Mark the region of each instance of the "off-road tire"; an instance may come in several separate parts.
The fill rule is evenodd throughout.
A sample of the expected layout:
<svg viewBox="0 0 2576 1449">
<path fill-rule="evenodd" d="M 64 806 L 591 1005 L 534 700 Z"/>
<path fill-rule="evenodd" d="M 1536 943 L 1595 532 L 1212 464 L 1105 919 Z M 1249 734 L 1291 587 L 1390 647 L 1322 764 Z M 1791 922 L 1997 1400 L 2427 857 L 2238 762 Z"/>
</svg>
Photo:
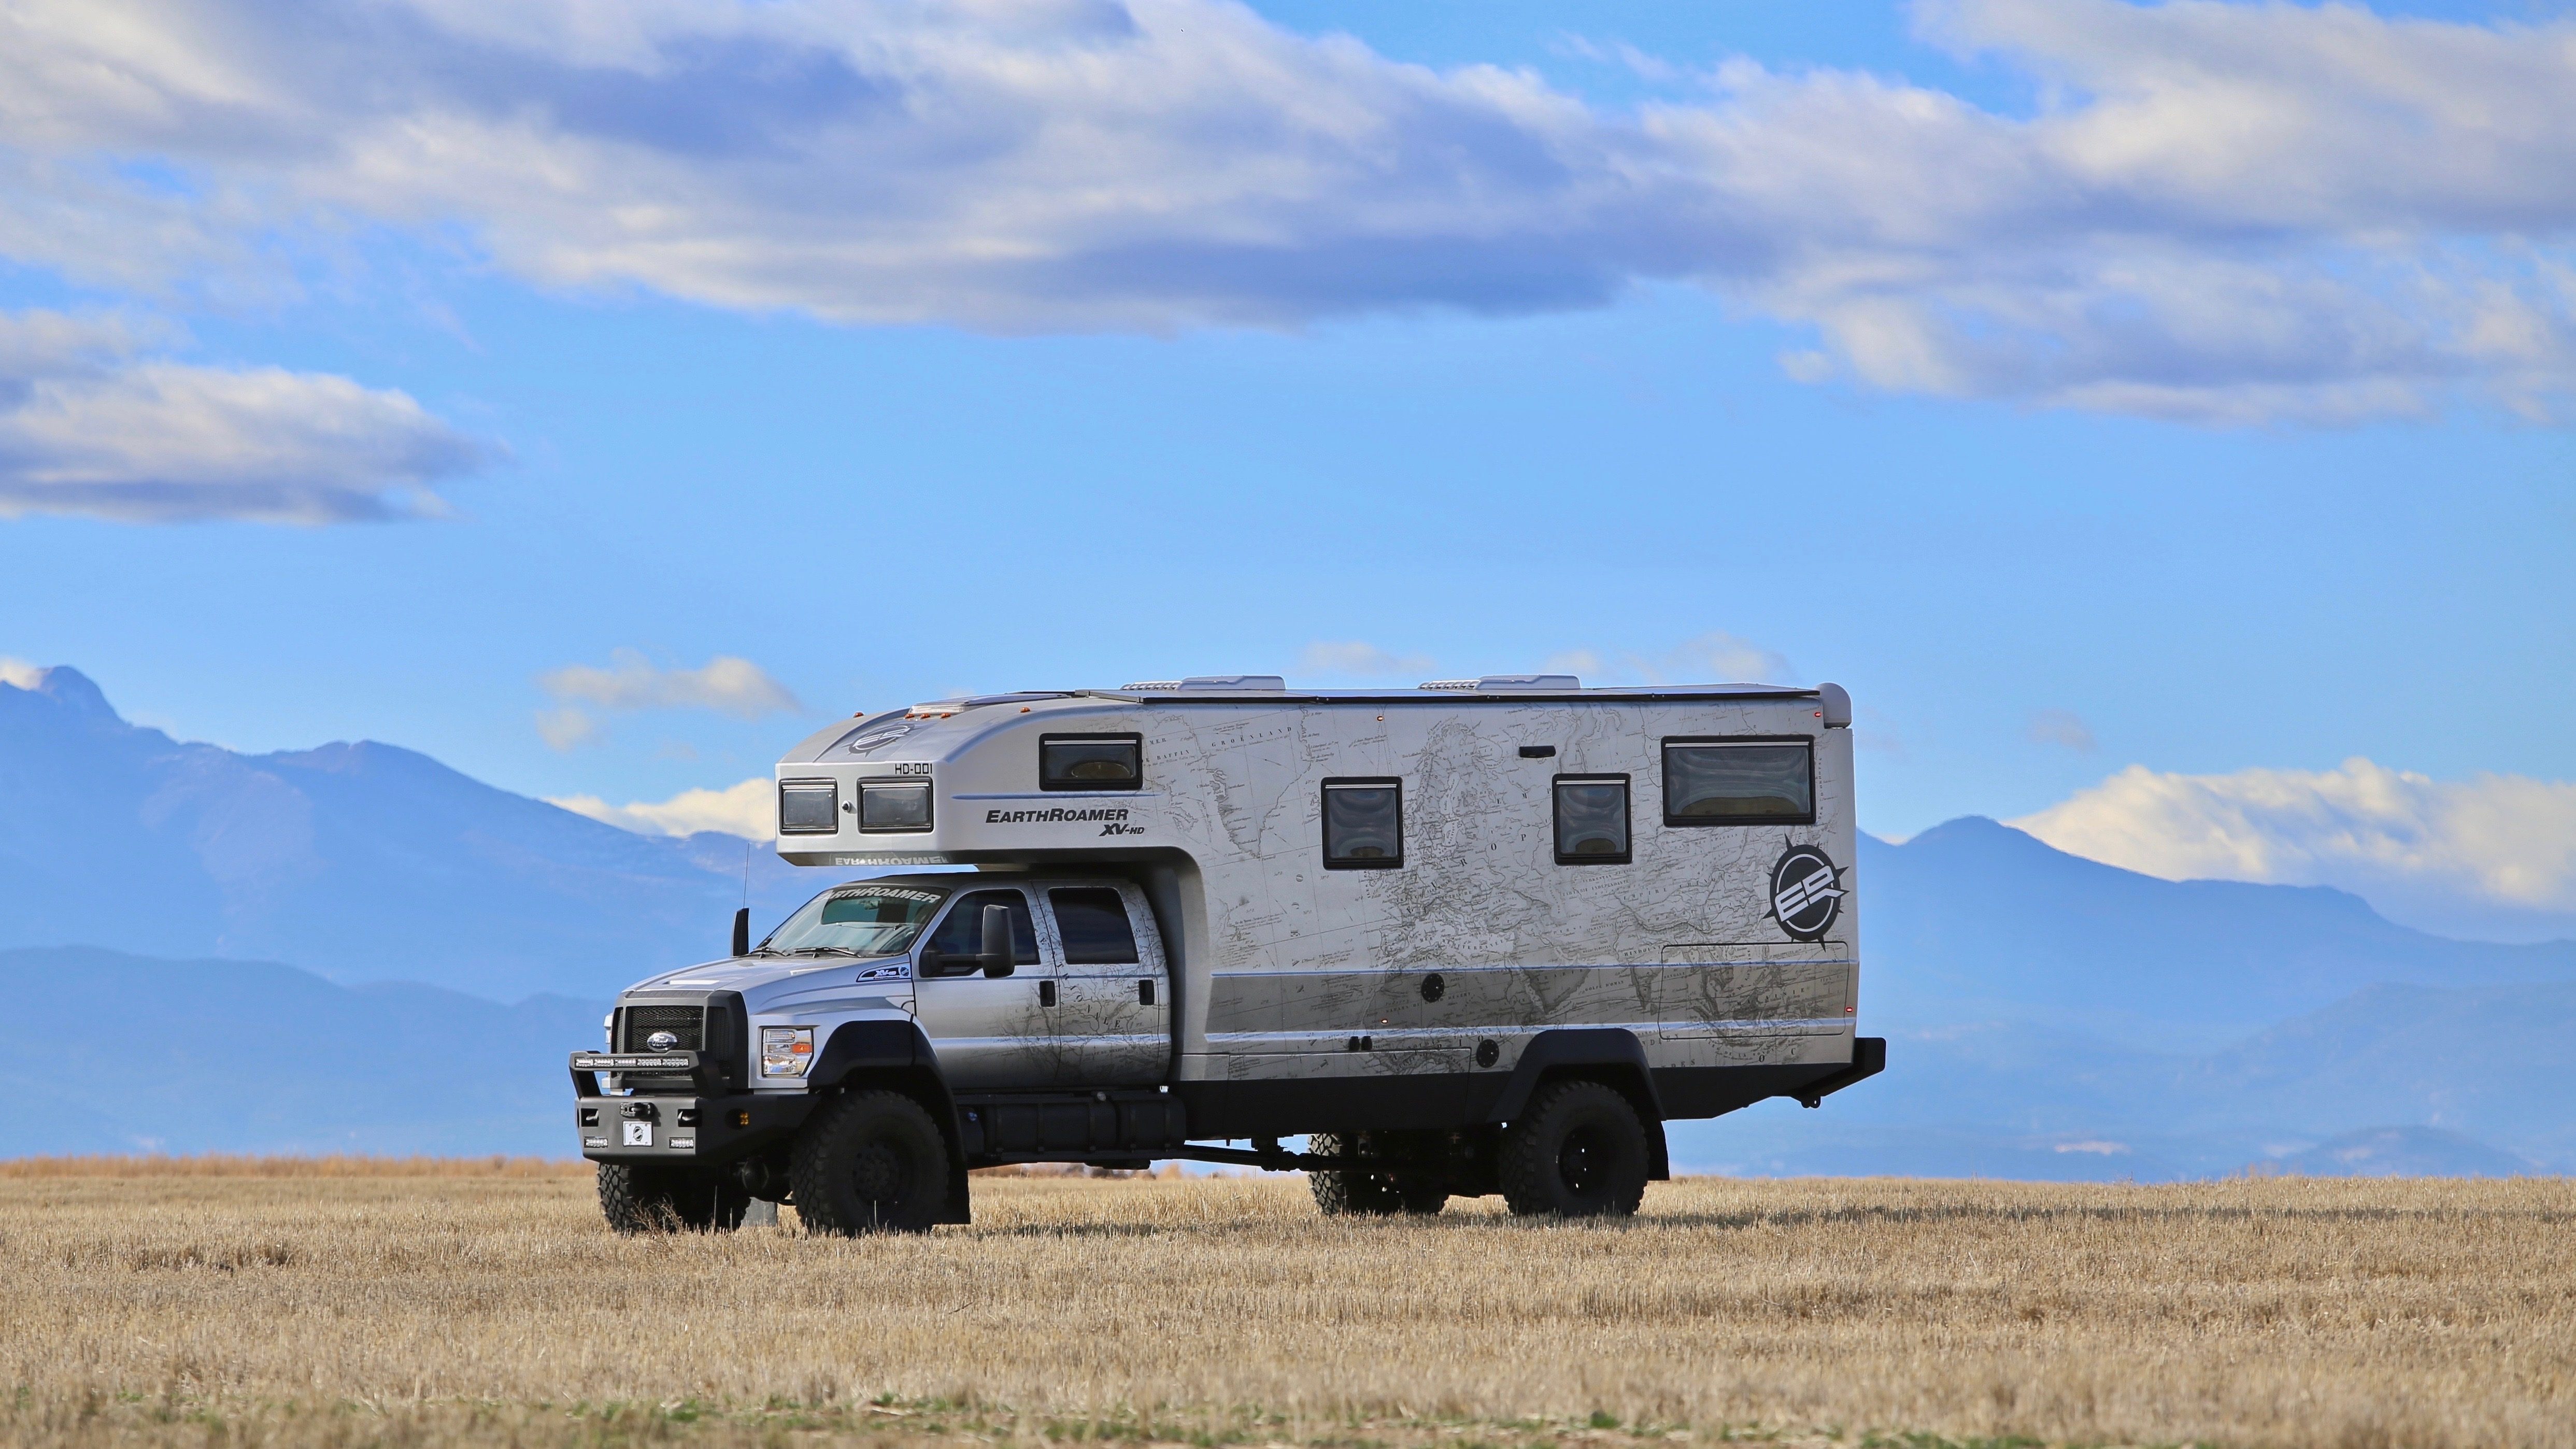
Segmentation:
<svg viewBox="0 0 2576 1449">
<path fill-rule="evenodd" d="M 1321 1212 L 1327 1216 L 1433 1215 L 1443 1210 L 1448 1194 L 1444 1183 L 1413 1173 L 1335 1169 L 1309 1171 L 1309 1188 Z M 1332 1134 L 1310 1134 L 1308 1152 L 1332 1157 L 1354 1149 L 1357 1140 Z"/>
<path fill-rule="evenodd" d="M 853 1092 L 824 1107 L 798 1134 L 790 1154 L 790 1188 L 801 1220 L 809 1232 L 847 1236 L 887 1232 L 925 1232 L 943 1216 L 948 1192 L 949 1167 L 947 1147 L 931 1115 L 912 1098 L 890 1090 Z"/>
<path fill-rule="evenodd" d="M 1649 1171 L 1647 1134 L 1636 1112 L 1621 1092 L 1600 1083 L 1575 1079 L 1541 1086 L 1503 1137 L 1499 1165 L 1503 1193 L 1513 1214 L 1582 1217 L 1631 1215 L 1639 1208 Z"/>
<path fill-rule="evenodd" d="M 605 1162 L 596 1165 L 597 1188 L 603 1214 L 612 1229 L 621 1234 L 692 1231 L 730 1231 L 740 1226 L 750 1199 L 723 1174 L 703 1169 Z"/>
</svg>

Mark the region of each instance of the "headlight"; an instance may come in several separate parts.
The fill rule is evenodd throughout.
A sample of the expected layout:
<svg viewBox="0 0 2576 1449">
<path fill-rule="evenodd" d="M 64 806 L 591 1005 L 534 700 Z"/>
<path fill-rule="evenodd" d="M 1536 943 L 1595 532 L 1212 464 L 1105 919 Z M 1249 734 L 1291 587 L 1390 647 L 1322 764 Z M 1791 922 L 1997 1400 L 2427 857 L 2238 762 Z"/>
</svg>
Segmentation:
<svg viewBox="0 0 2576 1449">
<path fill-rule="evenodd" d="M 813 1044 L 813 1027 L 764 1027 L 761 1031 L 761 1074 L 765 1077 L 802 1077 L 812 1062 Z"/>
</svg>

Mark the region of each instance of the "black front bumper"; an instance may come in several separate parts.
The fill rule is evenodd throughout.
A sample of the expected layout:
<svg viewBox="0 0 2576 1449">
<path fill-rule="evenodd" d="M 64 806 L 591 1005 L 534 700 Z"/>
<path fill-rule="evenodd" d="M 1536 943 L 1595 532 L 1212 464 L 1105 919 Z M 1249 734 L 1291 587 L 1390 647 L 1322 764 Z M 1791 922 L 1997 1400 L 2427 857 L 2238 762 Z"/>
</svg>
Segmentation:
<svg viewBox="0 0 2576 1449">
<path fill-rule="evenodd" d="M 713 1165 L 754 1156 L 787 1140 L 810 1114 L 817 1098 L 810 1092 L 757 1093 L 727 1089 L 706 1079 L 708 1074 L 694 1052 L 639 1059 L 630 1055 L 578 1053 L 572 1058 L 576 1121 L 584 1157 L 597 1161 Z M 599 1071 L 630 1069 L 640 1060 L 685 1071 L 682 1091 L 641 1091 L 627 1096 L 602 1092 Z"/>
</svg>

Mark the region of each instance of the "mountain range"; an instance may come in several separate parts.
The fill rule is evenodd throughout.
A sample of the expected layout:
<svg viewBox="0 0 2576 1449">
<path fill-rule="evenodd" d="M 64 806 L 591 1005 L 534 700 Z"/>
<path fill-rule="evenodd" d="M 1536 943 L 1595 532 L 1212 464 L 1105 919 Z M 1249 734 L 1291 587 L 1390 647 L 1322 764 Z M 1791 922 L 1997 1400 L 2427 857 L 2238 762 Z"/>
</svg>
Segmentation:
<svg viewBox="0 0 2576 1449">
<path fill-rule="evenodd" d="M 412 751 L 366 742 L 249 756 L 126 723 L 85 676 L 57 667 L 24 689 L 0 682 L 0 985 L 18 1005 L 0 1082 L 26 1110 L 0 1126 L 0 1153 L 166 1150 L 568 1153 L 562 1052 L 595 1041 L 607 999 L 633 979 L 718 952 L 734 906 L 747 898 L 763 926 L 812 892 L 818 879 L 732 837 L 646 838 L 483 784 Z M 2448 940 L 2396 925 L 2334 889 L 2159 880 L 2069 856 L 1995 822 L 1969 817 L 1896 844 L 1866 838 L 1849 878 L 1861 905 L 1864 1029 L 1891 1037 L 1890 1071 L 1805 1112 L 1782 1101 L 1671 1131 L 1678 1166 L 1741 1172 L 2164 1179 L 2238 1171 L 2509 1173 L 2576 1166 L 2576 1109 L 2563 1085 L 2576 1056 L 2576 943 L 2505 945 Z"/>
</svg>

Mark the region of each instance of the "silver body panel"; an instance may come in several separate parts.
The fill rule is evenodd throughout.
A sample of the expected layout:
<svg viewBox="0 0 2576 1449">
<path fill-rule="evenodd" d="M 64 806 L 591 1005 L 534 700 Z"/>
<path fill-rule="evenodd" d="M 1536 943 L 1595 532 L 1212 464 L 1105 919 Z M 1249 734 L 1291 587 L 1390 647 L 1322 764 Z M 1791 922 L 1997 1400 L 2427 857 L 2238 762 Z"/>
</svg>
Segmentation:
<svg viewBox="0 0 2576 1449">
<path fill-rule="evenodd" d="M 869 833 L 846 811 L 837 834 L 780 837 L 786 860 L 823 867 L 974 863 L 974 886 L 1045 887 L 1097 871 L 1121 876 L 1163 926 L 1147 976 L 1167 982 L 1150 1013 L 1134 1003 L 1135 971 L 1062 967 L 1047 911 L 1036 913 L 1061 1002 L 1051 1013 L 1036 1007 L 1030 968 L 996 981 L 918 982 L 916 1006 L 944 1066 L 979 1086 L 1072 1086 L 1104 1081 L 1230 1081 L 1461 1073 L 1488 1041 L 1506 1070 L 1536 1032 L 1574 1025 L 1633 1030 L 1657 1068 L 1848 1063 L 1859 996 L 1851 732 L 1829 726 L 1817 691 L 1733 688 L 1512 696 L 1079 693 L 948 703 L 820 731 L 778 765 L 780 781 L 832 780 L 846 801 L 867 781 L 930 781 L 934 815 L 929 830 Z M 1665 739 L 1811 740 L 1814 754 L 1814 822 L 1797 824 L 1667 824 L 1661 806 Z M 1404 865 L 1398 869 L 1324 869 L 1321 857 L 1321 782 L 1334 777 L 1391 777 L 1404 781 Z M 1628 777 L 1632 861 L 1559 865 L 1554 856 L 1552 782 L 1558 774 Z M 1038 790 L 1040 735 L 1128 733 L 1143 737 L 1143 789 Z M 1840 895 L 1820 940 L 1796 940 L 1774 912 L 1774 871 L 1799 848 L 1823 852 Z"/>
</svg>

